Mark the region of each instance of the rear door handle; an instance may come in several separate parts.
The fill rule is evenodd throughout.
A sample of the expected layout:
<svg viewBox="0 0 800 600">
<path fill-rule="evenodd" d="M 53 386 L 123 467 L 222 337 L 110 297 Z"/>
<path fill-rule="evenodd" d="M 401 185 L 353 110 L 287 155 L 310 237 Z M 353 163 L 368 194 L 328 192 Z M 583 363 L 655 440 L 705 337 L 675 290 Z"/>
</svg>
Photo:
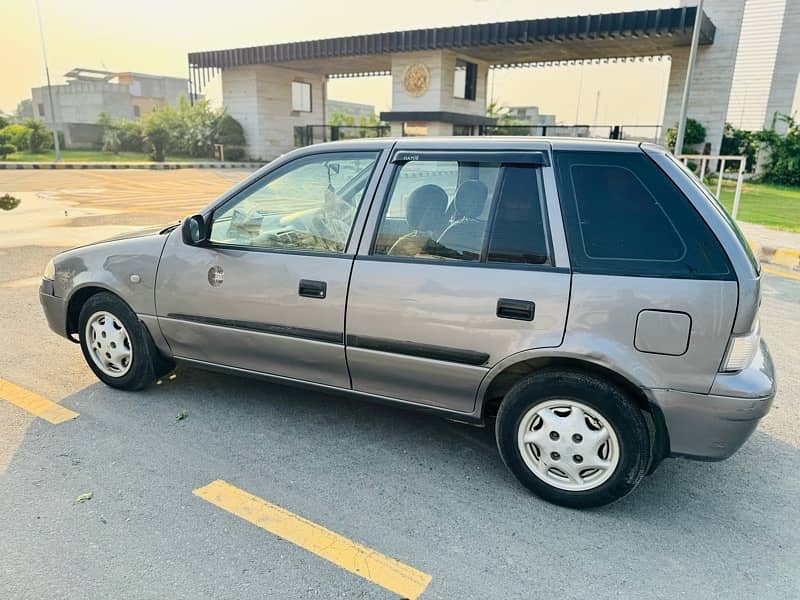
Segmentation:
<svg viewBox="0 0 800 600">
<path fill-rule="evenodd" d="M 529 321 L 533 321 L 535 314 L 535 302 L 515 299 L 500 298 L 497 302 L 496 315 L 500 318 Z"/>
<path fill-rule="evenodd" d="M 298 291 L 299 296 L 319 299 L 323 299 L 326 297 L 327 287 L 327 283 L 323 281 L 300 279 Z"/>
</svg>

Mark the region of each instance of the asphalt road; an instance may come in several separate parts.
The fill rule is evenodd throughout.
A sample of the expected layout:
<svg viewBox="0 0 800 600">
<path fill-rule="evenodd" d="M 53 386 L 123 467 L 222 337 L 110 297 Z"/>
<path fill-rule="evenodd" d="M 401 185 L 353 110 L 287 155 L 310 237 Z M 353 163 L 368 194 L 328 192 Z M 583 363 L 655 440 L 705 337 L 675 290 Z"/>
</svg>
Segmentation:
<svg viewBox="0 0 800 600">
<path fill-rule="evenodd" d="M 492 432 L 402 410 L 185 368 L 142 393 L 118 392 L 98 383 L 84 364 L 78 347 L 48 331 L 35 295 L 42 266 L 64 243 L 49 245 L 47 229 L 17 246 L 0 213 L 0 332 L 0 376 L 80 413 L 76 420 L 54 426 L 0 400 L 0 599 L 71 598 L 393 598 L 397 596 L 195 496 L 192 492 L 218 478 L 432 576 L 423 598 L 800 598 L 800 433 L 800 369 L 795 360 L 800 330 L 800 281 L 766 274 L 761 319 L 778 368 L 780 389 L 775 406 L 748 443 L 728 461 L 713 464 L 670 459 L 632 495 L 609 507 L 581 512 L 554 507 L 531 496 L 505 469 L 495 448 Z M 83 226 L 124 225 L 127 221 L 110 205 L 103 221 Z M 79 227 L 69 221 L 52 227 Z"/>
</svg>

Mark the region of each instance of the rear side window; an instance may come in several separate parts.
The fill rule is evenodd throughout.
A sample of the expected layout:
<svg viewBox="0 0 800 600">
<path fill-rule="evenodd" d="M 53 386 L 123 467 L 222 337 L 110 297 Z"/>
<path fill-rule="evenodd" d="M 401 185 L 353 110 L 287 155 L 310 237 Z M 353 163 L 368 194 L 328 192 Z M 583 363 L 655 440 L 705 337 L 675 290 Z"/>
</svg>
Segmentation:
<svg viewBox="0 0 800 600">
<path fill-rule="evenodd" d="M 734 279 L 733 270 L 720 244 L 703 220 L 680 191 L 652 161 L 641 152 L 596 152 L 556 151 L 554 155 L 572 265 L 576 272 L 659 277 L 717 279 Z"/>
</svg>

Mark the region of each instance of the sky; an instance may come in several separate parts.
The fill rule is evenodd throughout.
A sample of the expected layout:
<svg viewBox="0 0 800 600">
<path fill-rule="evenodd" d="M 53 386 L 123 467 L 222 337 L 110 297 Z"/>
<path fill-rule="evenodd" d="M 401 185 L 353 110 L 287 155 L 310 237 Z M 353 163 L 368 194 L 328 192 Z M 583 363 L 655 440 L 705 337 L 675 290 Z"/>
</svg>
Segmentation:
<svg viewBox="0 0 800 600">
<path fill-rule="evenodd" d="M 175 0 L 40 0 L 52 83 L 64 83 L 63 74 L 75 67 L 144 72 L 187 77 L 187 52 L 258 45 L 406 29 L 676 6 L 676 0 L 561 0 L 557 2 L 537 0 L 374 0 L 367 2 L 352 0 L 295 0 L 286 3 L 269 0 L 180 1 Z M 596 123 L 605 124 L 656 124 L 660 121 L 669 62 L 629 63 L 498 71 L 493 82 L 494 98 L 504 105 L 534 105 L 566 122 Z M 13 113 L 19 100 L 30 97 L 30 88 L 46 83 L 34 0 L 0 0 L 0 22 L 4 23 L 0 44 L 0 110 Z M 331 81 L 328 90 L 330 98 L 370 103 L 379 111 L 389 109 L 391 94 L 389 77 Z M 214 84 L 208 89 L 212 100 L 219 99 Z"/>
</svg>

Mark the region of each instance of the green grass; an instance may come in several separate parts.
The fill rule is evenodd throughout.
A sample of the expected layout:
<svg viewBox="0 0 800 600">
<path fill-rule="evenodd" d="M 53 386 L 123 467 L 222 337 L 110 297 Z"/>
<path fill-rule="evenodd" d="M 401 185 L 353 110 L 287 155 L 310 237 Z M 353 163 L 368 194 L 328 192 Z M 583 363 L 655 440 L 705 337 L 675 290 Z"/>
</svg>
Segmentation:
<svg viewBox="0 0 800 600">
<path fill-rule="evenodd" d="M 769 184 L 744 182 L 737 219 L 746 222 L 764 225 L 770 227 L 787 231 L 800 232 L 800 188 L 779 186 Z M 735 181 L 724 180 L 721 195 L 721 202 L 730 213 L 732 209 L 733 201 L 736 185 Z M 707 184 L 712 193 L 716 193 L 716 180 Z"/>
<path fill-rule="evenodd" d="M 147 153 L 123 152 L 116 154 L 108 152 L 85 150 L 62 150 L 62 162 L 146 162 L 152 160 Z M 56 159 L 53 150 L 43 153 L 18 152 L 7 156 L 6 160 L 12 162 L 52 162 Z M 211 160 L 207 159 L 167 156 L 165 161 L 174 161 L 185 162 Z"/>
</svg>

